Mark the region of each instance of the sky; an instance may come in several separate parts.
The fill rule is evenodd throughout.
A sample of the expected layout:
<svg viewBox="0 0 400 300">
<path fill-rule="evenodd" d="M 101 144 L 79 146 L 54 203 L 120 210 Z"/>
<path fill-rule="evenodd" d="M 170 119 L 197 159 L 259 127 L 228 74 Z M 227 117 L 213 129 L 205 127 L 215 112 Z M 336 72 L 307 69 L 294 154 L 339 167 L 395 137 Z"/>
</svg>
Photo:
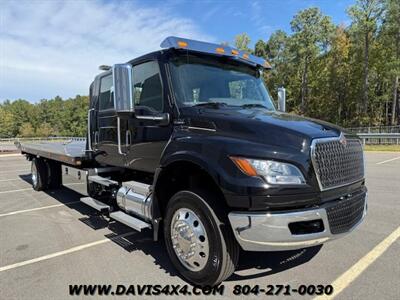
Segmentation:
<svg viewBox="0 0 400 300">
<path fill-rule="evenodd" d="M 245 32 L 251 37 L 251 46 L 259 39 L 267 40 L 274 31 L 281 29 L 290 33 L 290 21 L 299 10 L 314 6 L 319 7 L 323 13 L 331 17 L 334 23 L 347 25 L 350 21 L 345 9 L 356 1 L 348 0 L 224 0 L 210 1 L 206 0 L 120 1 L 101 0 L 97 1 L 72 0 L 68 1 L 48 0 L 12 1 L 0 0 L 0 102 L 22 98 L 32 102 L 53 98 L 58 95 L 64 98 L 73 97 L 78 94 L 87 96 L 89 86 L 95 75 L 99 73 L 98 66 L 104 64 L 122 63 L 141 55 L 158 49 L 163 39 L 172 35 L 217 43 L 226 42 L 233 44 L 235 35 Z"/>
</svg>

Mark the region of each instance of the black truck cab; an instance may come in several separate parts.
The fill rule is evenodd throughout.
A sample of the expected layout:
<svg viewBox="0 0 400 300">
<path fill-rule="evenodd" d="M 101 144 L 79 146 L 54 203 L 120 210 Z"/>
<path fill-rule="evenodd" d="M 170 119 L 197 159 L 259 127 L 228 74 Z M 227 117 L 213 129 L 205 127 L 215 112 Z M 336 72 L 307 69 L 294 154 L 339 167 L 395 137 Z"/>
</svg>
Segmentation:
<svg viewBox="0 0 400 300">
<path fill-rule="evenodd" d="M 104 72 L 98 75 L 90 87 L 90 106 L 88 112 L 88 132 L 84 157 L 62 159 L 49 148 L 22 145 L 20 150 L 32 160 L 32 175 L 35 189 L 43 189 L 47 185 L 56 186 L 60 163 L 67 165 L 66 169 L 79 166 L 78 174 L 85 171 L 89 197 L 82 198 L 84 203 L 137 230 L 151 228 L 156 241 L 162 228 L 168 253 L 174 265 L 183 277 L 194 284 L 211 285 L 219 283 L 232 274 L 238 261 L 239 249 L 251 251 L 281 251 L 313 246 L 341 237 L 356 228 L 367 214 L 367 190 L 365 186 L 363 149 L 359 139 L 338 126 L 325 122 L 277 111 L 263 80 L 263 73 L 271 68 L 265 60 L 230 47 L 173 37 L 169 37 L 161 45 L 163 49 L 112 67 L 102 66 Z"/>
<path fill-rule="evenodd" d="M 131 83 L 134 112 L 123 113 L 119 118 L 114 103 L 114 84 L 111 70 L 98 75 L 91 86 L 90 113 L 90 140 L 95 159 L 100 164 L 117 166 L 147 173 L 153 176 L 158 168 L 164 169 L 170 164 L 176 162 L 191 164 L 204 170 L 221 189 L 230 207 L 258 210 L 310 207 L 332 200 L 332 193 L 320 191 L 310 156 L 311 144 L 314 139 L 337 138 L 345 133 L 342 128 L 322 121 L 305 118 L 277 111 L 263 82 L 262 73 L 268 67 L 231 56 L 178 47 L 172 47 L 148 54 L 128 62 L 132 73 Z M 290 163 L 300 170 L 304 177 L 304 183 L 276 185 L 266 183 L 260 176 L 249 177 L 237 167 L 232 157 L 258 158 Z M 364 187 L 364 181 L 360 181 L 341 190 L 344 195 Z M 189 45 L 191 41 L 176 38 L 177 43 L 182 40 Z"/>
</svg>

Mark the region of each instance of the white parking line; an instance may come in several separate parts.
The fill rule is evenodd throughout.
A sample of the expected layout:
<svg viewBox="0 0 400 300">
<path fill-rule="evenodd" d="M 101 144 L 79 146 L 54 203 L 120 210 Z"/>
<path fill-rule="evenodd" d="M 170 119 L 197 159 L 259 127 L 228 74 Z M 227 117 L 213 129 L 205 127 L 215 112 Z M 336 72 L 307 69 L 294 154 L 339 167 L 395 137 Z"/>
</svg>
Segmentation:
<svg viewBox="0 0 400 300">
<path fill-rule="evenodd" d="M 46 255 L 32 259 L 20 262 L 5 266 L 1 267 L 0 268 L 0 272 L 6 271 L 9 270 L 28 265 L 47 260 L 60 256 L 68 254 L 75 252 L 92 247 L 102 244 L 110 242 L 116 239 L 126 237 L 135 233 L 136 233 L 136 231 L 134 232 L 129 232 L 124 234 L 118 235 L 114 237 L 102 239 L 97 241 L 70 248 L 66 250 L 61 251 Z"/>
<path fill-rule="evenodd" d="M 377 165 L 386 163 L 392 161 L 400 159 L 400 155 L 399 157 L 394 158 L 383 161 L 376 163 Z"/>
<path fill-rule="evenodd" d="M 0 190 L 0 194 L 15 192 L 25 191 L 32 190 L 33 190 L 32 187 L 31 188 L 19 189 L 15 190 L 1 191 Z"/>
<path fill-rule="evenodd" d="M 0 194 L 9 193 L 22 191 L 26 191 L 30 190 L 35 191 L 31 188 L 25 188 L 23 189 L 10 190 L 6 191 L 0 191 Z M 67 184 L 63 184 L 63 186 L 79 185 L 86 184 L 84 183 L 71 183 Z"/>
<path fill-rule="evenodd" d="M 61 204 L 58 204 L 41 207 L 29 209 L 16 211 L 10 212 L 8 213 L 0 214 L 0 217 L 8 216 L 13 215 L 19 214 L 27 212 L 42 210 L 51 208 L 65 206 L 77 203 L 80 203 L 80 201 L 72 201 L 74 202 L 69 202 Z"/>
<path fill-rule="evenodd" d="M 15 168 L 19 167 L 17 168 L 25 167 L 29 167 L 30 165 L 31 164 L 24 163 L 22 164 L 11 164 L 7 166 L 4 166 L 4 168 Z"/>
<path fill-rule="evenodd" d="M 22 179 L 6 179 L 4 180 L 0 180 L 0 182 L 4 182 L 13 181 L 18 181 Z"/>
<path fill-rule="evenodd" d="M 336 279 L 332 284 L 334 291 L 332 295 L 327 296 L 327 295 L 314 298 L 314 300 L 318 299 L 319 300 L 323 299 L 326 300 L 335 298 L 339 294 L 357 278 L 360 274 L 386 251 L 400 236 L 400 226 L 388 236 L 355 264 L 343 274 Z"/>
<path fill-rule="evenodd" d="M 31 171 L 29 168 L 28 170 L 26 169 L 22 170 L 16 170 L 4 171 L 0 171 L 0 174 L 10 173 L 19 172 L 31 172 Z"/>
<path fill-rule="evenodd" d="M 19 153 L 15 153 L 17 154 L 0 154 L 0 158 L 4 157 L 8 157 L 21 156 L 21 157 L 23 156 Z"/>
</svg>

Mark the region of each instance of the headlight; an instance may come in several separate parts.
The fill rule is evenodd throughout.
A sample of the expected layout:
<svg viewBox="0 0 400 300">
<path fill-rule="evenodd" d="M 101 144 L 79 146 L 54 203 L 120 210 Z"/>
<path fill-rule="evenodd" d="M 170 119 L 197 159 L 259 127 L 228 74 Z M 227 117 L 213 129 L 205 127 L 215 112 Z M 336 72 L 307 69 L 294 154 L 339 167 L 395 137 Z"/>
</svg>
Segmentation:
<svg viewBox="0 0 400 300">
<path fill-rule="evenodd" d="M 305 180 L 300 170 L 295 166 L 291 164 L 269 160 L 261 160 L 238 157 L 230 157 L 240 170 L 244 173 L 249 176 L 260 176 L 264 178 L 268 183 L 273 184 L 304 184 Z"/>
</svg>

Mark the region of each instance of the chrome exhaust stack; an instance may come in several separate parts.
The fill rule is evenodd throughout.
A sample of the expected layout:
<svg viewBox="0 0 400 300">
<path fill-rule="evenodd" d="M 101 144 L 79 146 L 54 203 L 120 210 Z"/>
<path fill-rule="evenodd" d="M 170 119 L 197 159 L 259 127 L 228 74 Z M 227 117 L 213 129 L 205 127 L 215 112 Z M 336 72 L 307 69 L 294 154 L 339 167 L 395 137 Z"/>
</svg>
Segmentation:
<svg viewBox="0 0 400 300">
<path fill-rule="evenodd" d="M 134 181 L 128 182 L 123 182 L 117 193 L 117 203 L 119 207 L 127 213 L 138 216 L 145 220 L 152 220 L 152 213 L 151 209 L 152 201 L 152 197 L 150 189 L 151 186 L 149 185 Z"/>
</svg>

